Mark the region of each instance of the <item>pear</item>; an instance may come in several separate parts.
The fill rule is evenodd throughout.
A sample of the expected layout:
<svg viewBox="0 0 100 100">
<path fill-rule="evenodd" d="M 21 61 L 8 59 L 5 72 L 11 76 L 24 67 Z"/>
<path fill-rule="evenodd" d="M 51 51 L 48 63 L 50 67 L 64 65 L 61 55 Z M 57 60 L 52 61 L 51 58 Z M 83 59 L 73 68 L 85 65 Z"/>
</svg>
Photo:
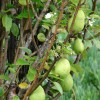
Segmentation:
<svg viewBox="0 0 100 100">
<path fill-rule="evenodd" d="M 45 100 L 45 93 L 43 88 L 41 87 L 43 86 L 39 86 L 29 97 L 29 100 Z"/>
<path fill-rule="evenodd" d="M 83 27 L 84 29 L 85 19 L 85 15 L 83 11 L 81 10 L 79 10 L 76 17 L 74 24 L 72 29 L 74 33 L 80 33 L 78 32 L 82 31 Z M 70 29 L 73 19 L 74 15 L 69 19 L 68 26 L 68 31 L 70 31 Z"/>
<path fill-rule="evenodd" d="M 70 72 L 70 64 L 68 60 L 64 58 L 62 58 L 56 62 L 55 65 L 54 71 L 56 75 L 57 75 L 63 78 L 67 76 Z"/>
<path fill-rule="evenodd" d="M 83 52 L 84 50 L 84 44 L 83 44 L 81 39 L 77 38 L 74 42 L 73 47 L 74 51 L 78 54 Z"/>
<path fill-rule="evenodd" d="M 43 33 L 39 33 L 37 36 L 37 37 L 40 42 L 44 42 L 46 39 L 45 35 Z"/>
<path fill-rule="evenodd" d="M 72 89 L 73 85 L 73 79 L 71 75 L 69 73 L 69 75 L 64 78 L 64 79 L 60 81 L 60 85 L 61 85 L 64 92 L 70 91 Z"/>
</svg>

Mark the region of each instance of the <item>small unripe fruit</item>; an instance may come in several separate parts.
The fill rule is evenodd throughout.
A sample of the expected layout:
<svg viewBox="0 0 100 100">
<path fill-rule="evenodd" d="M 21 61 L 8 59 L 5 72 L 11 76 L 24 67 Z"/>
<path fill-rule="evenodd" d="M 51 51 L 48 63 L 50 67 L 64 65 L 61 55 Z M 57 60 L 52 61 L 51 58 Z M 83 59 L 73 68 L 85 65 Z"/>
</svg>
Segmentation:
<svg viewBox="0 0 100 100">
<path fill-rule="evenodd" d="M 45 100 L 45 94 L 44 89 L 40 86 L 29 96 L 29 100 Z"/>
<path fill-rule="evenodd" d="M 64 58 L 61 58 L 60 60 L 56 62 L 54 72 L 55 70 L 55 74 L 63 78 L 67 76 L 70 72 L 70 64 L 68 60 Z"/>
<path fill-rule="evenodd" d="M 40 42 L 44 42 L 46 39 L 45 35 L 43 33 L 39 33 L 37 36 L 37 37 Z"/>
<path fill-rule="evenodd" d="M 78 54 L 83 52 L 84 50 L 84 44 L 83 44 L 81 39 L 77 38 L 74 43 L 73 46 L 73 48 L 76 54 L 77 53 Z"/>
<path fill-rule="evenodd" d="M 62 80 L 61 79 L 60 83 L 64 92 L 70 91 L 72 89 L 73 85 L 73 79 L 71 75 L 70 74 Z"/>
<path fill-rule="evenodd" d="M 85 15 L 83 11 L 81 10 L 79 10 L 76 17 L 74 24 L 72 29 L 74 33 L 80 33 L 78 32 L 82 31 L 83 27 L 84 29 L 85 19 Z M 69 19 L 68 26 L 68 31 L 70 31 L 70 29 L 73 19 L 74 16 L 73 16 Z"/>
</svg>

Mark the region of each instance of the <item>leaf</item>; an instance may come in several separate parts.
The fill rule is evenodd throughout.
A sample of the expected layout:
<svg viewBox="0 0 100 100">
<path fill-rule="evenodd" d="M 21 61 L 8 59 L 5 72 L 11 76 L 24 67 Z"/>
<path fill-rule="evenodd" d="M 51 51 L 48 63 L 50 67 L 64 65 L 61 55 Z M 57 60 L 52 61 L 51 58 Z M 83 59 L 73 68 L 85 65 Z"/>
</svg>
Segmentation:
<svg viewBox="0 0 100 100">
<path fill-rule="evenodd" d="M 40 2 L 42 0 L 32 0 L 32 2 Z"/>
<path fill-rule="evenodd" d="M 20 4 L 25 6 L 26 4 L 26 0 L 19 0 L 19 4 Z"/>
<path fill-rule="evenodd" d="M 100 40 L 96 39 L 93 39 L 93 42 L 96 47 L 96 48 L 100 49 Z"/>
<path fill-rule="evenodd" d="M 58 91 L 62 94 L 63 94 L 63 91 L 61 85 L 57 82 L 53 82 Z"/>
<path fill-rule="evenodd" d="M 80 0 L 70 0 L 71 2 L 77 6 L 77 5 L 79 1 Z M 85 2 L 83 1 L 85 0 L 81 0 L 81 3 Z"/>
<path fill-rule="evenodd" d="M 11 99 L 14 100 L 19 100 L 21 99 L 17 96 L 15 96 Z"/>
<path fill-rule="evenodd" d="M 2 18 L 2 23 L 4 28 L 5 26 L 6 31 L 9 32 L 12 26 L 12 18 L 10 17 L 6 14 L 6 16 L 5 14 Z"/>
<path fill-rule="evenodd" d="M 19 58 L 16 63 L 16 65 L 29 65 L 29 63 L 24 59 Z"/>
<path fill-rule="evenodd" d="M 42 25 L 45 29 L 49 30 L 49 26 L 45 24 L 43 25 Z"/>
<path fill-rule="evenodd" d="M 57 40 L 62 42 L 62 40 L 63 42 L 66 37 L 66 34 L 62 33 L 59 33 L 57 36 Z"/>
<path fill-rule="evenodd" d="M 17 25 L 14 23 L 13 22 L 11 29 L 12 34 L 17 37 L 19 33 L 19 29 Z"/>
<path fill-rule="evenodd" d="M 77 5 L 79 1 L 80 0 L 70 0 L 73 4 Z"/>
<path fill-rule="evenodd" d="M 29 82 L 33 81 L 35 77 L 36 73 L 36 70 L 30 67 L 28 71 L 27 78 Z"/>
<path fill-rule="evenodd" d="M 100 16 L 96 14 L 93 14 L 89 16 L 92 18 L 98 18 L 96 19 L 100 18 Z"/>
<path fill-rule="evenodd" d="M 25 47 L 20 47 L 20 49 L 21 49 L 25 52 L 30 55 L 32 52 L 31 50 Z"/>
<path fill-rule="evenodd" d="M 17 16 L 15 17 L 19 19 L 25 18 L 28 18 L 28 12 L 27 8 L 24 8 L 22 12 L 21 10 L 21 13 Z M 34 15 L 31 9 L 30 12 L 30 17 L 33 18 L 34 18 Z"/>
<path fill-rule="evenodd" d="M 7 76 L 9 75 L 6 75 L 2 74 L 1 76 L 0 74 L 0 79 L 6 80 L 10 80 L 11 79 Z"/>
<path fill-rule="evenodd" d="M 84 70 L 83 69 L 79 64 L 74 64 L 74 68 L 75 68 L 77 72 L 82 73 L 83 73 Z"/>
<path fill-rule="evenodd" d="M 0 87 L 0 97 L 4 94 L 4 90 L 3 87 Z"/>
<path fill-rule="evenodd" d="M 16 73 L 16 72 L 15 68 L 9 68 L 8 70 L 12 73 Z"/>
<path fill-rule="evenodd" d="M 28 86 L 29 85 L 25 82 L 23 82 L 18 85 L 21 89 L 26 89 Z"/>
<path fill-rule="evenodd" d="M 71 66 L 71 71 L 73 71 L 76 77 L 78 77 L 78 73 L 79 74 L 75 68 Z"/>
</svg>

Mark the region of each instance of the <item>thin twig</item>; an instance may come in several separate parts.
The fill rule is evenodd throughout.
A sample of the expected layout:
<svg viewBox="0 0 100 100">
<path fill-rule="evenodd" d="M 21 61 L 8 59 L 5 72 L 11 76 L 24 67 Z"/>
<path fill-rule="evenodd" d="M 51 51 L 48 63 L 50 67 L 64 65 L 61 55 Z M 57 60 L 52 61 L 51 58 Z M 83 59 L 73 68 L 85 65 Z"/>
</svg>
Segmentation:
<svg viewBox="0 0 100 100">
<path fill-rule="evenodd" d="M 23 35 L 23 18 L 20 22 L 20 34 L 21 42 L 21 46 L 25 45 L 24 44 Z"/>
<path fill-rule="evenodd" d="M 56 34 L 57 34 L 57 30 L 59 26 L 60 22 L 62 18 L 63 13 L 65 5 L 65 0 L 63 0 L 61 5 L 61 9 L 57 23 L 56 28 L 54 34 L 54 36 L 52 38 L 51 43 L 44 58 L 43 62 L 39 68 L 38 73 L 36 76 L 36 79 L 35 79 L 30 87 L 30 89 L 29 87 L 25 94 L 23 100 L 26 100 L 26 98 L 32 91 L 30 90 L 33 90 L 34 86 L 36 83 L 35 83 L 38 77 L 38 75 L 41 71 L 43 68 L 43 66 L 45 62 L 47 59 L 48 54 L 55 40 Z M 40 82 L 42 82 L 41 80 Z M 48 1 L 49 1 L 50 0 L 48 0 Z"/>
<path fill-rule="evenodd" d="M 73 100 L 76 100 L 76 95 L 74 89 L 72 89 L 73 95 Z"/>
<path fill-rule="evenodd" d="M 74 64 L 78 63 L 80 59 L 80 55 L 81 56 L 79 53 L 76 57 L 75 62 L 74 60 Z"/>
<path fill-rule="evenodd" d="M 30 1 L 30 3 L 34 16 L 35 14 L 36 19 L 38 19 L 38 16 L 34 8 L 32 1 Z"/>
<path fill-rule="evenodd" d="M 32 36 L 32 40 L 36 49 L 39 55 L 39 50 L 34 37 L 32 33 L 32 23 L 30 17 L 30 13 L 29 9 L 30 11 L 29 6 L 28 0 L 26 0 L 27 4 L 28 13 L 29 25 L 31 32 Z"/>
<path fill-rule="evenodd" d="M 58 99 L 61 95 L 59 92 L 52 100 L 58 100 Z"/>
<path fill-rule="evenodd" d="M 47 11 L 48 8 L 50 4 L 51 0 L 48 0 L 45 6 L 44 7 L 44 8 L 39 16 L 37 21 L 32 32 L 33 36 L 35 35 L 38 28 L 39 24 L 44 16 L 46 11 Z"/>
<path fill-rule="evenodd" d="M 6 32 L 5 37 L 5 45 L 3 58 L 3 63 L 2 67 L 4 68 L 7 60 L 7 55 L 8 43 L 8 32 Z"/>
<path fill-rule="evenodd" d="M 96 6 L 96 4 L 97 0 L 92 0 L 92 5 L 93 3 L 92 9 L 93 13 L 94 13 Z"/>
<path fill-rule="evenodd" d="M 69 30 L 69 34 L 68 34 L 67 38 L 66 38 L 64 43 L 67 43 L 65 42 L 69 41 L 69 39 L 72 34 L 73 28 L 75 21 L 78 11 L 81 6 L 81 0 L 79 0 L 79 2 L 76 8 L 72 22 Z"/>
<path fill-rule="evenodd" d="M 41 65 L 39 68 L 39 72 L 42 70 L 45 63 L 47 59 L 47 57 L 49 53 L 49 52 L 51 49 L 55 40 L 56 34 L 57 34 L 57 30 L 61 21 L 62 18 L 65 5 L 65 1 L 63 0 L 62 0 L 61 9 L 58 20 L 57 21 L 56 28 L 53 36 L 51 40 L 50 46 L 48 48 L 47 52 Z"/>
</svg>

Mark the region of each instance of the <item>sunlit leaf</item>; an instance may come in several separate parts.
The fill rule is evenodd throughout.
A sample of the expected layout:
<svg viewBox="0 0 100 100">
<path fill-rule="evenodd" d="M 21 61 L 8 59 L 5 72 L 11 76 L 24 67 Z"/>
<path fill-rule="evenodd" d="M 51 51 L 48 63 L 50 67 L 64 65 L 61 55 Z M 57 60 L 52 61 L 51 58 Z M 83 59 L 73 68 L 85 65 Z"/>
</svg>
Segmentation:
<svg viewBox="0 0 100 100">
<path fill-rule="evenodd" d="M 20 49 L 21 49 L 28 54 L 31 54 L 33 52 L 31 50 L 25 47 L 20 47 Z"/>
<path fill-rule="evenodd" d="M 8 70 L 12 73 L 16 73 L 16 72 L 15 68 L 8 67 L 10 68 Z"/>
<path fill-rule="evenodd" d="M 17 96 L 15 96 L 11 99 L 14 100 L 19 100 L 21 99 Z"/>
<path fill-rule="evenodd" d="M 28 84 L 25 82 L 23 82 L 18 85 L 21 89 L 24 89 L 28 87 Z"/>
<path fill-rule="evenodd" d="M 44 24 L 45 25 L 41 25 L 46 29 L 49 30 L 49 26 Z"/>
<path fill-rule="evenodd" d="M 36 70 L 30 67 L 28 71 L 27 78 L 29 82 L 33 81 L 35 77 L 36 73 Z"/>
<path fill-rule="evenodd" d="M 17 60 L 16 65 L 30 65 L 28 64 L 30 63 L 25 60 L 20 58 L 20 59 Z"/>
<path fill-rule="evenodd" d="M 57 82 L 53 82 L 57 90 L 62 94 L 63 94 L 63 91 L 61 85 Z"/>
<path fill-rule="evenodd" d="M 7 14 L 3 16 L 2 19 L 2 23 L 5 28 L 7 32 L 9 32 L 12 26 L 12 19 L 13 18 L 9 17 Z"/>
<path fill-rule="evenodd" d="M 19 4 L 24 5 L 26 5 L 26 0 L 19 0 Z"/>
</svg>

